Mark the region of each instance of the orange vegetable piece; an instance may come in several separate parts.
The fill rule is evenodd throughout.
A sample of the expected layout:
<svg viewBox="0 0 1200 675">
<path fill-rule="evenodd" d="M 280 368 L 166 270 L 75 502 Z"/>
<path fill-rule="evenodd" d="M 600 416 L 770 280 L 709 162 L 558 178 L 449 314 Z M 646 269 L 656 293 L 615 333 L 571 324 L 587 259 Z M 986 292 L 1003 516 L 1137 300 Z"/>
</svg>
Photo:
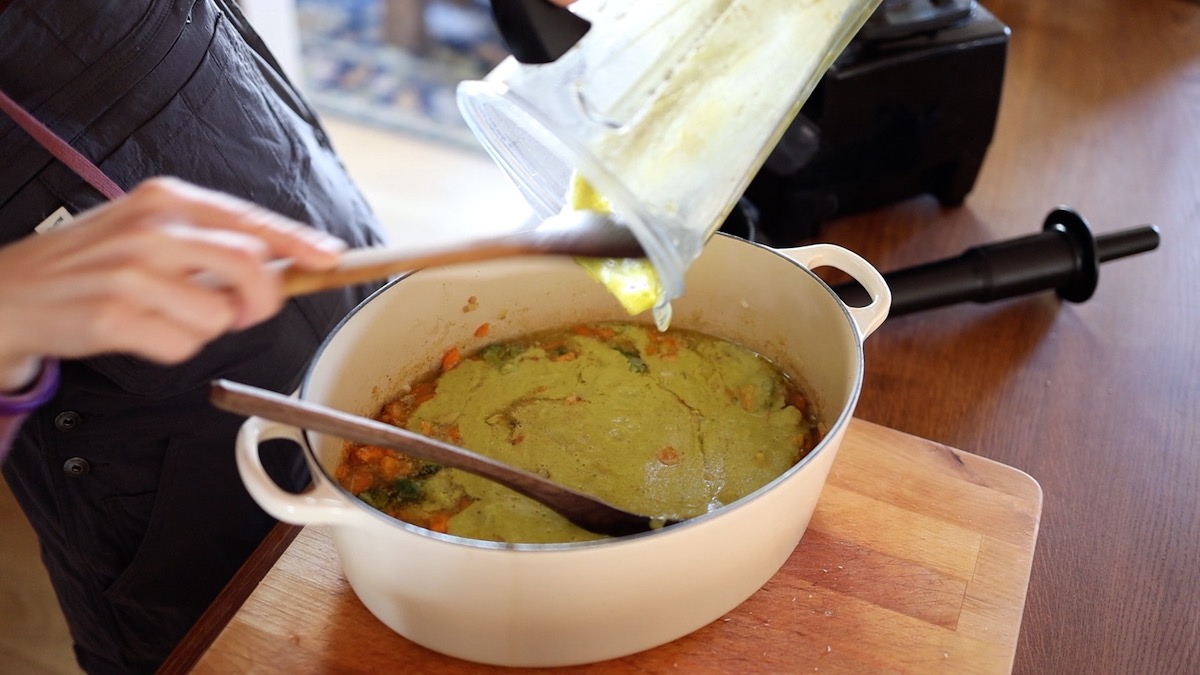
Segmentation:
<svg viewBox="0 0 1200 675">
<path fill-rule="evenodd" d="M 678 464 L 680 460 L 679 452 L 674 448 L 670 446 L 665 446 L 657 451 L 656 456 L 661 463 L 668 466 Z"/>
<path fill-rule="evenodd" d="M 387 454 L 387 450 L 381 447 L 368 445 L 359 447 L 355 452 L 355 456 L 358 461 L 365 464 L 370 464 L 378 462 Z"/>
<path fill-rule="evenodd" d="M 411 413 L 403 399 L 397 399 L 387 403 L 382 406 L 381 411 L 377 419 L 383 422 L 399 426 L 404 424 Z"/>
<path fill-rule="evenodd" d="M 483 323 L 475 330 L 474 335 L 477 337 L 483 337 L 487 336 L 490 332 L 490 323 Z"/>
<path fill-rule="evenodd" d="M 456 347 L 451 347 L 443 356 L 441 362 L 441 368 L 443 372 L 450 370 L 457 365 L 461 360 L 461 355 L 460 350 Z"/>
<path fill-rule="evenodd" d="M 809 403 L 807 398 L 801 393 L 791 389 L 787 394 L 786 399 L 786 403 L 797 409 L 803 414 L 808 412 Z"/>
<path fill-rule="evenodd" d="M 647 329 L 647 336 L 649 341 L 646 348 L 646 354 L 651 355 L 657 355 L 670 360 L 677 358 L 679 346 L 677 341 L 674 336 L 658 332 L 655 328 Z"/>
<path fill-rule="evenodd" d="M 424 403 L 432 399 L 436 394 L 436 384 L 433 382 L 420 382 L 413 386 L 410 392 L 412 409 L 415 409 Z"/>
<path fill-rule="evenodd" d="M 413 470 L 412 462 L 408 458 L 390 454 L 380 459 L 379 468 L 380 475 L 384 480 L 393 481 L 398 478 L 410 475 Z"/>
<path fill-rule="evenodd" d="M 358 470 L 353 471 L 349 477 L 346 487 L 352 494 L 357 494 L 371 488 L 374 483 L 374 478 L 370 470 L 361 466 Z"/>
<path fill-rule="evenodd" d="M 449 514 L 439 512 L 430 515 L 428 529 L 442 533 L 447 533 L 450 516 Z"/>
</svg>

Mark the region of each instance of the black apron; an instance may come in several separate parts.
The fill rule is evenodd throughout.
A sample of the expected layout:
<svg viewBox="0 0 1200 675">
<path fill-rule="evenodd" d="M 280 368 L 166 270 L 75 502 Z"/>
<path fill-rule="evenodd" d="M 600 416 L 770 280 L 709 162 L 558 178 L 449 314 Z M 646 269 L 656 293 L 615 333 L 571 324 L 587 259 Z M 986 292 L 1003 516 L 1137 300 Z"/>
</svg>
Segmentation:
<svg viewBox="0 0 1200 675">
<path fill-rule="evenodd" d="M 233 445 L 240 418 L 214 410 L 204 397 L 207 383 L 218 376 L 282 392 L 293 391 L 317 346 L 339 319 L 373 289 L 365 286 L 321 293 L 294 300 L 272 321 L 216 341 L 188 363 L 166 368 L 119 355 L 64 363 L 60 393 L 25 423 L 2 472 L 39 536 L 43 558 L 69 624 L 81 666 L 93 673 L 153 672 L 274 523 L 247 495 L 235 469 Z M 225 0 L 15 0 L 0 15 L 0 88 L 96 164 L 126 191 L 154 175 L 170 175 L 233 194 L 340 236 L 354 246 L 381 243 L 375 219 L 332 150 L 313 113 L 287 81 L 235 7 Z M 41 221 L 62 206 L 74 214 L 104 199 L 6 117 L 0 114 L 0 245 L 30 235 Z M 264 459 L 290 488 L 299 489 L 307 480 L 298 452 L 264 448 Z"/>
</svg>

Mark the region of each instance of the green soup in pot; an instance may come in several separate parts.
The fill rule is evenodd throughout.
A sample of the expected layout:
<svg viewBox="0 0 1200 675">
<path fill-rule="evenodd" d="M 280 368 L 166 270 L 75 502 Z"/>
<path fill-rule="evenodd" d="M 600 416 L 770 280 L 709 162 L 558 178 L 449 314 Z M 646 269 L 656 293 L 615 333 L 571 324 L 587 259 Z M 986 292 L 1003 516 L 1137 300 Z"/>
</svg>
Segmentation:
<svg viewBox="0 0 1200 675">
<path fill-rule="evenodd" d="M 439 372 L 410 386 L 405 393 L 384 405 L 376 418 L 507 462 L 636 513 L 675 519 L 695 517 L 747 495 L 780 475 L 814 448 L 825 430 L 802 388 L 768 360 L 739 345 L 698 332 L 676 329 L 660 332 L 648 324 L 606 323 L 570 326 L 496 343 L 465 356 L 449 351 Z M 420 462 L 384 448 L 347 444 L 336 474 L 339 482 L 362 500 L 388 514 L 417 525 L 463 537 L 514 543 L 551 543 L 603 538 L 576 526 L 543 505 L 488 480 L 463 471 Z"/>
</svg>

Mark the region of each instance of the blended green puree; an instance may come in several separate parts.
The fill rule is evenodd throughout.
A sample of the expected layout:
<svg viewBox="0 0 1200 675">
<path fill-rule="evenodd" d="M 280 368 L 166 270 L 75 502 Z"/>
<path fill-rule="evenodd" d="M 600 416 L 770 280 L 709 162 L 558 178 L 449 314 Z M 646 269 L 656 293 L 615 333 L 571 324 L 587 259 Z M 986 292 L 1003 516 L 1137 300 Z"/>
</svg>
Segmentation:
<svg viewBox="0 0 1200 675">
<path fill-rule="evenodd" d="M 679 519 L 697 516 L 739 499 L 777 477 L 811 450 L 821 438 L 816 413 L 799 387 L 769 361 L 736 344 L 696 332 L 676 329 L 661 333 L 651 326 L 629 323 L 577 325 L 491 345 L 453 364 L 428 383 L 385 407 L 381 418 L 515 465 L 637 513 Z M 444 529 L 457 536 L 507 542 L 546 543 L 602 538 L 577 527 L 543 505 L 485 479 L 458 470 L 424 467 L 418 479 L 405 478 L 400 489 L 359 493 L 367 501 L 399 517 L 418 512 L 451 514 Z M 377 503 L 388 498 L 409 502 L 405 507 Z"/>
</svg>

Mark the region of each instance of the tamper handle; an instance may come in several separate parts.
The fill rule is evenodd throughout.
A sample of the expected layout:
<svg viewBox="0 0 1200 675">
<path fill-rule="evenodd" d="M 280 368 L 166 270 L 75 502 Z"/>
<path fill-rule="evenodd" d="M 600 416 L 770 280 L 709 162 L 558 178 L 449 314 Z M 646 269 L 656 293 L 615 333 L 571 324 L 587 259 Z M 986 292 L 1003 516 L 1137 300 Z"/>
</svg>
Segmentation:
<svg viewBox="0 0 1200 675">
<path fill-rule="evenodd" d="M 1051 289 L 1070 302 L 1084 302 L 1092 296 L 1098 282 L 1099 263 L 1155 249 L 1160 241 L 1158 227 L 1149 225 L 1095 237 L 1082 217 L 1072 209 L 1060 207 L 1051 212 L 1045 220 L 1041 233 L 972 248 L 959 256 L 883 274 L 892 294 L 890 317 L 967 301 L 983 303 Z M 844 284 L 833 289 L 847 304 L 857 305 L 866 300 L 863 290 L 855 284 Z"/>
<path fill-rule="evenodd" d="M 1158 228 L 1152 225 L 1149 225 L 1102 235 L 1096 238 L 1098 258 L 1100 263 L 1155 249 L 1159 243 L 1160 238 Z"/>
</svg>

